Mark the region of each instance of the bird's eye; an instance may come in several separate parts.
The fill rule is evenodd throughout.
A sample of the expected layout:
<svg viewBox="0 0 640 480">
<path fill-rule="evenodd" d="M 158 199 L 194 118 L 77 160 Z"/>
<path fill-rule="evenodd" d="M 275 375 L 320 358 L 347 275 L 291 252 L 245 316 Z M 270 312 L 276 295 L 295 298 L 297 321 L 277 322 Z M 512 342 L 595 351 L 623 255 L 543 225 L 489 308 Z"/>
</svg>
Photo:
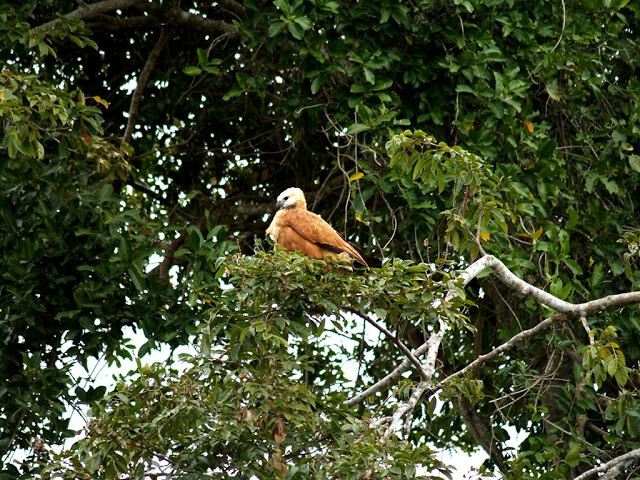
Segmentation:
<svg viewBox="0 0 640 480">
<path fill-rule="evenodd" d="M 289 197 L 284 197 L 283 201 L 284 199 L 284 201 L 288 200 Z"/>
</svg>

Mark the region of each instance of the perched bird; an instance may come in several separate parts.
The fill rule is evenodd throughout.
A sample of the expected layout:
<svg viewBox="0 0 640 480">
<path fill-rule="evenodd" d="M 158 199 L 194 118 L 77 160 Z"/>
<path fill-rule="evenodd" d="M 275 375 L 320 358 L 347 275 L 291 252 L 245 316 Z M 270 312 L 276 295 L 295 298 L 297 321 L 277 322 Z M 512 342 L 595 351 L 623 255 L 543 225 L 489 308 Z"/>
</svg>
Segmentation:
<svg viewBox="0 0 640 480">
<path fill-rule="evenodd" d="M 378 267 L 382 265 L 379 259 L 365 255 L 356 247 L 349 243 L 324 220 L 318 215 L 307 210 L 307 204 L 302 190 L 298 188 L 288 188 L 278 196 L 276 206 L 279 208 L 266 232 L 273 237 L 276 243 L 285 249 L 291 251 L 299 251 L 310 258 L 323 259 L 329 256 L 350 259 L 365 267 Z"/>
</svg>

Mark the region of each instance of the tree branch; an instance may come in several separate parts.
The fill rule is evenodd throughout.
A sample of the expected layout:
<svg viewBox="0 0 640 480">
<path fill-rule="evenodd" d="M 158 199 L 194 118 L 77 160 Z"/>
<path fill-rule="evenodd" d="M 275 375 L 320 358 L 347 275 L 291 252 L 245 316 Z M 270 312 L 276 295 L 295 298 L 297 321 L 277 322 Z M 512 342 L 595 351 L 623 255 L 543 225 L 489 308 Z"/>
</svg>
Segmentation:
<svg viewBox="0 0 640 480">
<path fill-rule="evenodd" d="M 401 376 L 409 367 L 411 362 L 407 356 L 390 374 L 389 374 L 364 391 L 349 400 L 345 401 L 345 405 L 350 406 L 356 405 L 368 397 L 387 387 Z M 412 351 L 412 354 L 417 357 L 425 353 L 429 348 L 429 343 L 427 342 Z"/>
<path fill-rule="evenodd" d="M 431 384 L 431 380 L 435 371 L 435 363 L 437 358 L 437 354 L 445 331 L 445 324 L 443 320 L 439 319 L 439 331 L 432 334 L 426 343 L 428 347 L 424 370 L 423 370 L 427 376 L 414 389 L 408 401 L 396 409 L 393 415 L 390 423 L 385 432 L 384 436 L 387 437 L 394 433 L 398 424 L 403 417 L 407 416 L 407 429 L 409 424 L 411 415 L 417 403 L 427 389 Z"/>
<path fill-rule="evenodd" d="M 165 7 L 151 3 L 146 3 L 143 5 L 138 5 L 137 8 L 147 11 L 150 14 L 162 19 L 166 22 L 176 24 L 210 34 L 216 33 L 229 36 L 230 38 L 237 39 L 242 38 L 242 32 L 232 24 L 219 20 L 212 19 L 178 9 Z"/>
<path fill-rule="evenodd" d="M 175 8 L 170 8 L 155 4 L 148 0 L 104 0 L 91 4 L 82 3 L 80 7 L 64 16 L 68 20 L 76 18 L 82 20 L 88 20 L 116 10 L 134 7 L 149 14 L 152 18 L 145 20 L 140 17 L 124 18 L 112 18 L 108 20 L 111 29 L 117 26 L 130 27 L 135 24 L 144 25 L 158 24 L 179 25 L 206 33 L 226 35 L 234 39 L 242 38 L 242 32 L 234 25 L 221 20 L 212 19 Z M 231 11 L 233 15 L 240 17 L 244 15 L 244 6 L 232 0 L 223 0 L 220 5 L 223 10 Z M 56 19 L 34 28 L 34 31 L 53 28 L 60 20 Z M 102 16 L 101 18 L 106 24 L 107 20 Z"/>
<path fill-rule="evenodd" d="M 490 431 L 486 424 L 486 420 L 481 416 L 477 410 L 466 397 L 462 396 L 458 400 L 458 406 L 461 416 L 471 435 L 480 447 L 482 447 L 505 477 L 509 475 L 509 468 L 504 457 L 503 451 L 493 435 L 491 435 Z"/>
<path fill-rule="evenodd" d="M 618 475 L 624 467 L 633 462 L 640 460 L 640 449 L 636 449 L 630 451 L 611 460 L 602 465 L 593 468 L 576 477 L 574 480 L 586 480 L 590 477 L 602 472 L 607 472 L 604 476 L 600 477 L 601 480 L 608 479 L 619 478 L 615 475 Z"/>
<path fill-rule="evenodd" d="M 491 268 L 498 277 L 507 285 L 524 294 L 529 296 L 550 307 L 556 307 L 561 313 L 555 314 L 541 322 L 532 328 L 518 333 L 508 341 L 489 352 L 478 357 L 464 368 L 450 375 L 441 381 L 440 385 L 448 380 L 479 368 L 483 364 L 489 361 L 523 341 L 545 330 L 555 324 L 568 319 L 596 313 L 614 308 L 640 303 L 640 292 L 633 292 L 610 296 L 580 304 L 574 304 L 566 302 L 531 285 L 513 274 L 503 263 L 493 256 L 486 255 L 461 272 L 459 278 L 465 286 L 487 268 Z M 361 393 L 345 402 L 346 406 L 353 406 L 388 386 L 402 375 L 412 362 L 408 357 L 389 374 Z M 426 343 L 411 352 L 414 358 L 421 355 L 429 350 L 429 345 Z"/>
<path fill-rule="evenodd" d="M 244 20 L 246 17 L 246 11 L 244 6 L 239 2 L 235 0 L 219 0 L 218 3 L 221 9 L 221 10 L 229 12 L 236 16 L 240 20 Z"/>
<path fill-rule="evenodd" d="M 162 25 L 162 21 L 149 15 L 142 15 L 123 18 L 102 14 L 96 16 L 94 21 L 87 24 L 93 30 L 113 30 L 136 29 L 147 29 L 159 27 Z"/>
<path fill-rule="evenodd" d="M 113 11 L 119 9 L 123 9 L 135 6 L 140 3 L 146 2 L 148 0 L 104 0 L 104 1 L 88 4 L 82 2 L 79 8 L 63 16 L 68 20 L 74 19 L 76 18 L 82 20 L 93 18 L 100 14 Z M 34 30 L 42 30 L 55 27 L 59 20 L 59 18 L 51 21 L 34 28 Z"/>
<path fill-rule="evenodd" d="M 490 255 L 486 255 L 471 265 L 459 275 L 463 280 L 463 286 L 467 285 L 470 281 L 487 268 L 491 268 L 496 276 L 505 284 L 524 296 L 530 297 L 542 304 L 558 312 L 563 313 L 572 318 L 595 314 L 604 311 L 633 304 L 640 303 L 640 291 L 614 295 L 584 303 L 574 304 L 560 299 L 526 282 L 515 275 L 498 259 Z"/>
<path fill-rule="evenodd" d="M 479 366 L 491 360 L 500 354 L 512 348 L 517 344 L 531 337 L 544 330 L 552 325 L 567 319 L 567 316 L 563 314 L 556 314 L 544 320 L 534 327 L 530 329 L 522 331 L 515 335 L 509 340 L 487 353 L 479 356 L 465 367 L 450 375 L 443 379 L 440 383 L 441 384 L 455 377 L 463 376 L 466 372 L 477 370 Z"/>
<path fill-rule="evenodd" d="M 573 318 L 584 318 L 589 314 L 593 314 L 603 311 L 626 306 L 633 304 L 640 303 L 640 292 L 632 292 L 610 296 L 584 303 L 574 304 L 561 300 L 556 297 L 533 286 L 516 276 L 499 260 L 492 256 L 487 255 L 471 265 L 460 274 L 465 286 L 474 278 L 487 268 L 491 268 L 494 272 L 506 285 L 527 296 L 531 297 L 541 303 L 560 312 L 549 317 L 530 329 L 518 333 L 509 340 L 486 354 L 481 355 L 465 367 L 442 380 L 441 384 L 454 377 L 463 375 L 467 372 L 476 370 L 480 365 L 491 360 L 500 354 L 512 348 L 517 344 L 543 331 L 552 325 Z"/>
<path fill-rule="evenodd" d="M 151 52 L 139 76 L 136 88 L 132 96 L 130 107 L 128 115 L 128 119 L 123 138 L 124 143 L 130 143 L 138 113 L 143 93 L 154 69 L 160 54 L 166 45 L 172 33 L 167 29 L 163 28 L 158 39 Z"/>
<path fill-rule="evenodd" d="M 423 381 L 429 381 L 431 377 L 424 369 L 421 363 L 403 343 L 383 326 L 370 317 L 351 307 L 345 307 L 346 310 L 356 315 L 372 325 L 390 339 L 414 365 Z"/>
</svg>

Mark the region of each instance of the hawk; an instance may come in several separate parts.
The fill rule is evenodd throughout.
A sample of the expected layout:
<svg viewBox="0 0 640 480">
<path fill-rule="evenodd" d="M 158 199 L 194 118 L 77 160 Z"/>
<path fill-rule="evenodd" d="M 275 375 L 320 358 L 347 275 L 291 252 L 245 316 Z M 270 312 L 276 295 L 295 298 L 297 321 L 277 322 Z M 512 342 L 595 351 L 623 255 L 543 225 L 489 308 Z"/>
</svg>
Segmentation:
<svg viewBox="0 0 640 480">
<path fill-rule="evenodd" d="M 289 251 L 299 251 L 310 258 L 323 259 L 329 256 L 348 259 L 367 268 L 372 267 L 380 267 L 381 263 L 379 259 L 365 255 L 358 248 L 346 241 L 324 220 L 316 214 L 308 211 L 305 196 L 300 188 L 288 188 L 278 196 L 276 205 L 279 209 L 265 233 L 272 236 L 278 245 Z"/>
</svg>

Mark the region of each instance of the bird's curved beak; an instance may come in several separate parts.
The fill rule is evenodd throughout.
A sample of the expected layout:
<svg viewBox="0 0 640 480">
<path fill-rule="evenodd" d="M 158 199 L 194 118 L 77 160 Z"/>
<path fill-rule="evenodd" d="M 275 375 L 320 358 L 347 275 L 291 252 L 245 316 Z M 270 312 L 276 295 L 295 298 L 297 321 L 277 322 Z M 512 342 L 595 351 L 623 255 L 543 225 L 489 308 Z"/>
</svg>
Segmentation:
<svg viewBox="0 0 640 480">
<path fill-rule="evenodd" d="M 285 203 L 284 201 L 279 201 L 277 202 L 276 203 L 276 207 L 279 209 L 283 207 Z"/>
</svg>

